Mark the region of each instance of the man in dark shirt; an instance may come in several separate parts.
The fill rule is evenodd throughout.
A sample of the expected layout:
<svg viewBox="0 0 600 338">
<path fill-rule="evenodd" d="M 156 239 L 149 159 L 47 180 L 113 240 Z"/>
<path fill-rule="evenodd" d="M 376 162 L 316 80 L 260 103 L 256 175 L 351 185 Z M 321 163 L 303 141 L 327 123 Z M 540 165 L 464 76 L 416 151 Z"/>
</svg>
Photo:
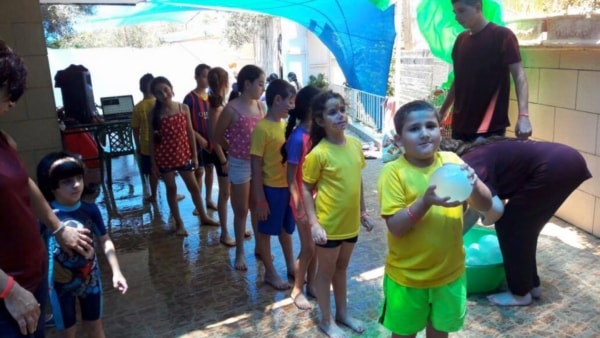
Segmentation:
<svg viewBox="0 0 600 338">
<path fill-rule="evenodd" d="M 517 38 L 510 30 L 487 21 L 482 13 L 482 0 L 451 0 L 457 21 L 467 29 L 457 37 L 452 53 L 455 79 L 440 110 L 444 119 L 449 112 L 450 105 L 454 105 L 452 113 L 452 138 L 473 142 L 476 138 L 494 135 L 503 136 L 510 123 L 508 116 L 508 110 L 510 90 L 510 75 L 512 75 L 515 85 L 518 104 L 518 118 L 515 131 L 518 138 L 526 138 L 531 137 L 532 129 L 528 112 L 528 84 L 521 60 Z"/>
</svg>

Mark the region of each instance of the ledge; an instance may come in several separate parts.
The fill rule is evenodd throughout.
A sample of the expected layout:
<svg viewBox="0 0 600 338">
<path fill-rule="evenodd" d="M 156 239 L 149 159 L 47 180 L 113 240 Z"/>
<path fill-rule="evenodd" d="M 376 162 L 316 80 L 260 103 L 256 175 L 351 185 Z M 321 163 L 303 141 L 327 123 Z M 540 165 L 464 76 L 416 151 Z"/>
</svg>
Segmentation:
<svg viewBox="0 0 600 338">
<path fill-rule="evenodd" d="M 516 35 L 521 46 L 556 48 L 600 48 L 600 15 L 567 15 L 560 16 L 518 19 L 507 22 L 507 27 L 511 29 Z"/>
</svg>

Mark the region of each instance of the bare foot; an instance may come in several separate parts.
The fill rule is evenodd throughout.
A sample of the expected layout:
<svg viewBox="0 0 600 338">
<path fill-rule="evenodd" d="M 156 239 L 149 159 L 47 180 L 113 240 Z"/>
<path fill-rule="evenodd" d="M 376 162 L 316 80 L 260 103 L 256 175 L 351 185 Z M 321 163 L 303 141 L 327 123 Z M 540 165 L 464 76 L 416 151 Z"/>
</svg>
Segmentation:
<svg viewBox="0 0 600 338">
<path fill-rule="evenodd" d="M 201 225 L 214 226 L 220 226 L 220 223 L 217 221 L 207 216 L 205 217 L 207 218 L 201 218 Z"/>
<path fill-rule="evenodd" d="M 280 276 L 276 274 L 269 276 L 265 275 L 265 277 L 264 282 L 272 287 L 277 290 L 286 290 L 290 288 L 290 284 L 286 281 L 282 280 Z"/>
<path fill-rule="evenodd" d="M 241 271 L 247 271 L 247 265 L 246 260 L 243 254 L 241 255 L 237 255 L 236 253 L 236 257 L 234 265 L 235 269 Z"/>
<path fill-rule="evenodd" d="M 291 294 L 291 298 L 292 298 L 294 304 L 301 310 L 305 310 L 312 309 L 312 306 L 301 290 L 298 290 L 294 289 Z"/>
<path fill-rule="evenodd" d="M 206 208 L 208 209 L 217 210 L 217 206 L 211 201 L 210 200 L 206 200 Z"/>
<path fill-rule="evenodd" d="M 197 209 L 194 209 L 192 213 L 194 216 L 199 216 L 199 213 Z"/>
<path fill-rule="evenodd" d="M 515 295 L 508 291 L 506 292 L 498 293 L 490 295 L 487 297 L 489 301 L 496 305 L 503 306 L 525 306 L 531 304 L 532 298 L 530 292 L 523 296 L 519 296 Z"/>
<path fill-rule="evenodd" d="M 318 325 L 319 329 L 321 329 L 328 337 L 333 338 L 347 338 L 348 336 L 342 329 L 333 322 L 330 323 L 326 325 L 321 322 Z"/>
<path fill-rule="evenodd" d="M 189 235 L 182 224 L 177 224 L 175 228 L 175 234 L 178 236 L 186 237 Z"/>
<path fill-rule="evenodd" d="M 248 231 L 250 230 L 245 230 L 244 234 L 244 238 L 250 238 L 252 236 L 252 232 Z"/>
<path fill-rule="evenodd" d="M 541 286 L 537 286 L 539 287 L 534 287 L 530 292 L 532 298 L 537 299 L 541 298 L 542 296 L 542 291 Z"/>
<path fill-rule="evenodd" d="M 362 321 L 347 315 L 348 316 L 336 318 L 337 322 L 348 327 L 358 334 L 363 333 L 365 329 L 365 325 Z"/>
<path fill-rule="evenodd" d="M 222 234 L 220 237 L 220 243 L 228 247 L 234 247 L 236 244 L 235 240 L 228 235 L 223 236 Z"/>
<path fill-rule="evenodd" d="M 177 194 L 176 199 L 177 201 L 181 201 L 181 200 L 185 199 L 185 195 L 181 194 Z"/>
</svg>

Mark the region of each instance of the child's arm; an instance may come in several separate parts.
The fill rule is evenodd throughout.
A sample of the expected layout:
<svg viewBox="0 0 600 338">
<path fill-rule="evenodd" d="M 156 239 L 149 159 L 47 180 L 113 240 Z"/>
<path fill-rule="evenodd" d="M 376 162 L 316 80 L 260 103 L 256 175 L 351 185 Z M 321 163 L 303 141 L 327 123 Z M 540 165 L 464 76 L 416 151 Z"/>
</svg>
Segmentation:
<svg viewBox="0 0 600 338">
<path fill-rule="evenodd" d="M 203 137 L 198 131 L 194 130 L 193 129 L 194 140 L 195 138 L 195 143 L 202 149 L 206 149 L 208 145 L 208 140 Z"/>
<path fill-rule="evenodd" d="M 221 145 L 224 149 L 228 149 L 228 144 L 225 138 L 225 132 L 229 125 L 233 122 L 233 118 L 234 114 L 233 109 L 228 105 L 232 104 L 230 102 L 222 111 L 219 115 L 215 126 L 214 131 L 212 138 L 213 144 L 217 144 Z"/>
<path fill-rule="evenodd" d="M 399 237 L 402 236 L 414 227 L 418 225 L 421 220 L 425 215 L 432 205 L 437 205 L 445 207 L 455 207 L 463 203 L 458 201 L 448 202 L 450 197 L 439 198 L 435 193 L 435 184 L 428 187 L 423 196 L 417 199 L 410 205 L 403 209 L 401 209 L 394 214 L 386 218 L 386 223 L 390 232 L 394 235 Z"/>
<path fill-rule="evenodd" d="M 251 155 L 252 190 L 254 195 L 253 197 L 255 205 L 256 216 L 259 221 L 265 221 L 270 213 L 269 206 L 264 193 L 263 181 L 262 172 L 263 161 L 263 157 L 255 155 Z"/>
<path fill-rule="evenodd" d="M 303 187 L 301 191 L 304 203 L 307 220 L 311 230 L 311 234 L 313 241 L 317 244 L 325 244 L 327 241 L 327 235 L 324 229 L 320 224 L 316 215 L 315 203 L 312 195 L 312 191 L 314 191 L 315 185 L 304 181 L 303 183 Z"/>
<path fill-rule="evenodd" d="M 369 232 L 373 230 L 374 226 L 373 222 L 370 218 L 370 215 L 367 213 L 364 198 L 364 187 L 363 182 L 361 177 L 361 184 L 360 199 L 361 225 Z"/>
<path fill-rule="evenodd" d="M 148 115 L 147 123 L 150 134 L 149 141 L 149 145 L 151 164 L 151 168 L 152 174 L 156 177 L 160 177 L 160 174 L 158 166 L 156 162 L 155 146 L 155 133 L 153 121 L 154 110 L 152 110 Z"/>
<path fill-rule="evenodd" d="M 29 182 L 29 193 L 34 213 L 41 222 L 45 224 L 61 246 L 69 255 L 74 250 L 86 257 L 93 253 L 92 240 L 89 229 L 77 229 L 66 226 L 60 221 L 50 207 L 48 203 L 34 181 L 30 177 Z"/>
<path fill-rule="evenodd" d="M 227 158 L 220 143 L 216 142 L 214 136 L 214 131 L 216 128 L 217 122 L 220 116 L 223 109 L 219 107 L 220 108 L 215 108 L 213 114 L 210 114 L 212 109 L 209 110 L 209 118 L 210 127 L 208 133 L 209 139 L 211 139 L 213 145 L 213 149 L 221 165 L 221 167 L 224 173 L 228 173 Z"/>
<path fill-rule="evenodd" d="M 471 167 L 467 165 L 467 170 L 469 173 L 469 177 L 473 186 L 473 190 L 471 194 L 467 200 L 470 206 L 479 211 L 486 212 L 492 207 L 492 199 L 491 192 L 487 186 L 478 178 L 475 172 Z"/>
<path fill-rule="evenodd" d="M 100 236 L 99 240 L 102 246 L 107 260 L 111 268 L 113 275 L 113 287 L 118 290 L 123 294 L 127 291 L 128 287 L 126 280 L 121 271 L 119 263 L 117 258 L 114 244 L 107 233 L 106 235 Z"/>
<path fill-rule="evenodd" d="M 198 159 L 195 139 L 194 136 L 194 132 L 195 132 L 192 126 L 190 114 L 189 109 L 187 105 L 183 104 L 182 106 L 183 106 L 184 113 L 186 117 L 187 123 L 187 136 L 189 145 L 191 152 L 191 159 L 193 166 L 194 169 L 198 168 Z"/>
</svg>

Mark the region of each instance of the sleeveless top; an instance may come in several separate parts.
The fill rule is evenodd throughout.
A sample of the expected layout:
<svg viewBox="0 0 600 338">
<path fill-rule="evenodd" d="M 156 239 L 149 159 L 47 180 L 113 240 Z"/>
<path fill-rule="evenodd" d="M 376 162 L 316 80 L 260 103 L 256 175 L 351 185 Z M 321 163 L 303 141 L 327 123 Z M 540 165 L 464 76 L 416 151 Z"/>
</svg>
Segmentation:
<svg viewBox="0 0 600 338">
<path fill-rule="evenodd" d="M 229 146 L 228 152 L 229 156 L 239 159 L 246 160 L 250 160 L 250 149 L 251 135 L 256 125 L 264 116 L 261 105 L 257 102 L 259 114 L 251 116 L 242 114 L 232 106 L 232 108 L 237 114 L 238 119 L 227 128 L 226 135 Z"/>
<path fill-rule="evenodd" d="M 155 159 L 159 168 L 177 168 L 186 165 L 190 160 L 192 155 L 188 140 L 187 131 L 187 121 L 184 112 L 180 112 L 175 114 L 166 116 L 161 119 L 161 125 L 160 129 L 161 139 L 160 143 L 155 145 Z"/>
</svg>

